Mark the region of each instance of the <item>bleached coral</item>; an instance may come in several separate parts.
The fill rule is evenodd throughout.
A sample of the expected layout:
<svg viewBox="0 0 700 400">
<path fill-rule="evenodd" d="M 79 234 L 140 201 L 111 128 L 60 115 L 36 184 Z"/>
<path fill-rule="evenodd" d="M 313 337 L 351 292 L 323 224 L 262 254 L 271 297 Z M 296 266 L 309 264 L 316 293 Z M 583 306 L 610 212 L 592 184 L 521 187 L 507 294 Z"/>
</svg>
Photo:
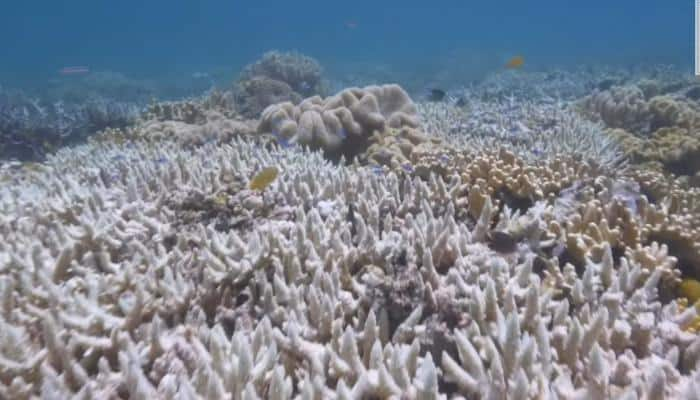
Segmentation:
<svg viewBox="0 0 700 400">
<path fill-rule="evenodd" d="M 458 146 L 481 150 L 488 150 L 501 147 L 514 152 L 520 157 L 530 161 L 553 158 L 559 156 L 574 156 L 608 166 L 620 165 L 624 162 L 621 149 L 614 139 L 608 136 L 600 125 L 591 122 L 580 117 L 568 108 L 568 104 L 563 102 L 539 103 L 509 97 L 503 100 L 486 102 L 478 100 L 471 100 L 462 108 L 443 103 L 419 103 L 418 107 L 423 125 L 428 134 L 440 137 Z"/>
<path fill-rule="evenodd" d="M 59 151 L 41 171 L 26 171 L 21 184 L 2 185 L 0 194 L 0 397 L 21 399 L 40 395 L 67 398 L 142 398 L 347 399 L 374 398 L 443 399 L 449 396 L 507 398 L 604 398 L 608 397 L 677 398 L 697 389 L 700 338 L 683 329 L 677 303 L 661 304 L 656 293 L 662 270 L 655 270 L 645 279 L 641 266 L 624 256 L 585 261 L 583 274 L 546 260 L 546 272 L 532 252 L 503 253 L 489 247 L 493 221 L 516 218 L 477 189 L 464 205 L 462 189 L 475 190 L 459 173 L 423 180 L 404 173 L 379 173 L 363 167 L 330 165 L 319 153 L 272 147 L 236 138 L 231 143 L 184 149 L 177 144 L 136 142 L 130 147 L 95 143 Z M 520 165 L 512 154 L 502 153 L 480 158 L 462 153 L 463 162 L 472 163 L 465 176 L 487 176 L 482 185 L 498 183 L 499 167 Z M 180 218 L 198 196 L 254 223 L 217 227 L 206 212 Z M 269 164 L 279 167 L 281 175 L 263 195 L 246 189 L 245 181 Z M 489 173 L 483 164 L 505 158 Z M 465 207 L 474 209 L 473 220 L 459 213 Z M 529 181 L 535 193 L 541 182 Z M 130 160 L 114 164 L 115 156 Z"/>
</svg>

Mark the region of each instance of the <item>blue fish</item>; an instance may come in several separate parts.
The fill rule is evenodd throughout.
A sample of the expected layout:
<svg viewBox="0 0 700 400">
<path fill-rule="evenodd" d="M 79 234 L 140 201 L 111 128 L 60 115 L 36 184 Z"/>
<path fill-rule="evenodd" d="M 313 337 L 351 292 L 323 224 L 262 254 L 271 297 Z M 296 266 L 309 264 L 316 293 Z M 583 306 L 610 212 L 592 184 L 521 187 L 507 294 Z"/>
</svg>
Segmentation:
<svg viewBox="0 0 700 400">
<path fill-rule="evenodd" d="M 375 166 L 373 167 L 372 168 L 372 172 L 376 175 L 378 176 L 383 174 L 384 172 L 383 168 L 380 166 Z"/>
<path fill-rule="evenodd" d="M 293 146 L 293 143 L 288 139 L 281 135 L 278 131 L 274 130 L 273 129 L 272 134 L 275 138 L 277 142 L 281 147 L 286 148 Z"/>
<path fill-rule="evenodd" d="M 162 156 L 160 157 L 152 160 L 157 164 L 164 164 L 168 162 L 168 159 L 166 157 L 162 157 Z"/>
<path fill-rule="evenodd" d="M 543 151 L 542 150 L 538 148 L 534 148 L 532 151 L 534 155 L 538 156 L 538 157 L 543 155 Z"/>
<path fill-rule="evenodd" d="M 449 157 L 446 155 L 444 154 L 440 156 L 440 160 L 445 163 L 449 161 Z"/>
<path fill-rule="evenodd" d="M 412 166 L 410 164 L 406 163 L 402 165 L 403 170 L 408 173 L 412 173 L 414 170 Z"/>
</svg>

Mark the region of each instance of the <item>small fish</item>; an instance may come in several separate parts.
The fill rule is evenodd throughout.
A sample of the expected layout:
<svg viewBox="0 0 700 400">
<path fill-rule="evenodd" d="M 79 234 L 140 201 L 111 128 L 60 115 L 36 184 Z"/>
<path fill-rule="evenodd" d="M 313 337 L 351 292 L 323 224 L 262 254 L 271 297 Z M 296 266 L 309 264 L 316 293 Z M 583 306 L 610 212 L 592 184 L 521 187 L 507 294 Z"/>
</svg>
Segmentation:
<svg viewBox="0 0 700 400">
<path fill-rule="evenodd" d="M 90 72 L 89 68 L 85 66 L 72 66 L 70 67 L 65 67 L 59 70 L 59 74 L 64 76 L 69 75 L 82 75 L 86 74 Z"/>
<path fill-rule="evenodd" d="M 538 157 L 543 155 L 543 151 L 541 149 L 537 148 L 533 148 L 532 151 L 533 154 Z"/>
<path fill-rule="evenodd" d="M 356 21 L 352 21 L 352 20 L 350 21 L 346 21 L 344 25 L 345 25 L 346 28 L 351 29 L 355 29 L 358 27 L 358 23 Z"/>
<path fill-rule="evenodd" d="M 402 169 L 406 172 L 409 173 L 413 173 L 414 170 L 411 164 L 407 163 L 406 163 L 402 165 Z"/>
<path fill-rule="evenodd" d="M 518 242 L 514 236 L 509 233 L 502 231 L 494 231 L 489 234 L 489 247 L 493 250 L 500 253 L 510 253 L 514 252 L 517 248 Z"/>
<path fill-rule="evenodd" d="M 152 160 L 157 164 L 164 164 L 168 162 L 168 159 L 165 157 L 160 157 Z"/>
<path fill-rule="evenodd" d="M 28 171 L 37 172 L 37 171 L 41 171 L 42 167 L 41 163 L 35 162 L 25 162 L 22 164 L 22 168 Z"/>
<path fill-rule="evenodd" d="M 440 162 L 441 160 L 444 164 L 445 163 L 449 162 L 450 158 L 446 154 L 442 154 L 441 156 L 440 154 Z"/>
<path fill-rule="evenodd" d="M 351 236 L 353 237 L 355 236 L 357 231 L 356 226 L 356 220 L 354 212 L 354 206 L 351 202 L 348 206 L 348 212 L 346 218 L 347 222 L 351 223 L 350 224 L 350 228 Z"/>
<path fill-rule="evenodd" d="M 428 96 L 428 100 L 432 102 L 438 102 L 442 101 L 445 97 L 446 96 L 446 92 L 444 90 L 436 88 L 431 88 Z"/>
<path fill-rule="evenodd" d="M 278 132 L 273 130 L 272 134 L 278 144 L 283 148 L 288 148 L 294 145 L 293 144 L 289 139 L 288 139 L 283 136 Z"/>
<path fill-rule="evenodd" d="M 224 193 L 219 193 L 218 195 L 214 196 L 212 200 L 213 200 L 214 204 L 215 204 L 222 207 L 227 206 L 228 202 L 228 196 Z"/>
<path fill-rule="evenodd" d="M 341 127 L 339 131 L 338 132 L 338 136 L 343 139 L 347 138 L 347 133 L 345 129 Z"/>
<path fill-rule="evenodd" d="M 374 166 L 373 168 L 372 166 L 372 171 L 375 175 L 379 176 L 383 174 L 384 172 L 383 168 L 380 166 Z"/>
<path fill-rule="evenodd" d="M 201 79 L 208 78 L 209 76 L 209 74 L 205 72 L 195 72 L 192 74 L 192 78 L 195 79 Z"/>
<path fill-rule="evenodd" d="M 687 278 L 682 280 L 678 287 L 678 291 L 680 296 L 688 299 L 688 303 L 694 303 L 700 299 L 700 282 L 697 280 L 691 278 Z"/>
<path fill-rule="evenodd" d="M 505 68 L 512 69 L 517 69 L 521 68 L 524 64 L 524 58 L 521 56 L 516 56 L 512 58 L 505 64 Z"/>
<path fill-rule="evenodd" d="M 127 158 L 123 155 L 119 154 L 112 157 L 112 160 L 115 161 L 123 161 Z"/>
<path fill-rule="evenodd" d="M 268 167 L 262 170 L 251 179 L 248 187 L 252 190 L 263 191 L 272 184 L 272 183 L 277 177 L 279 172 L 277 168 L 273 166 L 274 167 Z"/>
<path fill-rule="evenodd" d="M 605 79 L 597 84 L 596 86 L 598 90 L 603 91 L 607 90 L 614 86 L 617 82 L 613 79 Z"/>
<path fill-rule="evenodd" d="M 312 89 L 311 85 L 307 82 L 306 81 L 302 81 L 300 85 L 299 85 L 301 90 L 305 92 L 306 92 Z"/>
</svg>

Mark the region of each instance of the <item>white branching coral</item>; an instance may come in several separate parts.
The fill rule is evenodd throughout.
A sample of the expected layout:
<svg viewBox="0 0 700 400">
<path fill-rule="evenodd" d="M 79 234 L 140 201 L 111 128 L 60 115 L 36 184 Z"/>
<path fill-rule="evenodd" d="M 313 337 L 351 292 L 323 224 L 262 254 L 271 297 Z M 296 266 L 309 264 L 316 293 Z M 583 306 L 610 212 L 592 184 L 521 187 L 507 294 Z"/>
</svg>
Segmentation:
<svg viewBox="0 0 700 400">
<path fill-rule="evenodd" d="M 493 217 L 516 221 L 520 217 L 486 199 L 472 220 L 460 214 L 460 175 L 446 181 L 434 175 L 426 180 L 399 173 L 330 164 L 318 153 L 272 147 L 237 139 L 230 143 L 185 150 L 177 145 L 136 143 L 129 147 L 92 144 L 61 150 L 39 171 L 19 171 L 16 183 L 0 186 L 0 384 L 0 398 L 74 398 L 197 399 L 202 398 L 293 399 L 600 398 L 678 398 L 697 390 L 700 338 L 682 329 L 689 316 L 679 316 L 677 303 L 662 304 L 657 297 L 663 270 L 649 271 L 634 258 L 605 256 L 586 260 L 581 275 L 571 265 L 543 272 L 531 250 L 501 253 L 490 247 Z M 262 194 L 247 189 L 247 181 L 262 168 L 275 165 L 281 174 Z"/>
<path fill-rule="evenodd" d="M 584 119 L 571 110 L 567 102 L 538 103 L 526 100 L 517 100 L 513 96 L 501 100 L 485 101 L 471 99 L 461 108 L 445 103 L 421 103 L 417 104 L 424 128 L 429 134 L 444 138 L 449 142 L 459 146 L 484 151 L 500 147 L 510 150 L 525 160 L 532 161 L 552 158 L 564 155 L 577 157 L 608 166 L 620 166 L 623 162 L 622 151 L 618 144 L 605 133 L 602 126 Z"/>
</svg>

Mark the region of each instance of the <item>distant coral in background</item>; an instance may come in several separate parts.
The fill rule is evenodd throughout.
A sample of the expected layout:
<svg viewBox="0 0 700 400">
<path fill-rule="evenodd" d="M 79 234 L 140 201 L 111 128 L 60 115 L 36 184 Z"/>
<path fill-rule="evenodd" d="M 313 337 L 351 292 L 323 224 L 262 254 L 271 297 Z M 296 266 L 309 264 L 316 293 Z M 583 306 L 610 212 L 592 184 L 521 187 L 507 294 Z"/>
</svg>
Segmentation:
<svg viewBox="0 0 700 400">
<path fill-rule="evenodd" d="M 566 102 L 560 101 L 543 102 L 520 99 L 511 96 L 501 100 L 484 101 L 476 99 L 469 99 L 460 107 L 446 103 L 418 103 L 423 129 L 431 136 L 447 138 L 449 142 L 477 150 L 486 150 L 501 147 L 511 150 L 524 159 L 533 161 L 552 158 L 563 155 L 572 156 L 609 166 L 619 166 L 624 162 L 622 151 L 615 139 L 608 136 L 601 125 L 593 123 L 579 116 L 571 110 Z"/>
<path fill-rule="evenodd" d="M 251 118 L 257 118 L 262 111 L 269 105 L 287 101 L 298 103 L 302 98 L 317 95 L 324 95 L 324 89 L 322 79 L 323 69 L 317 61 L 310 57 L 295 52 L 287 53 L 271 51 L 264 54 L 260 60 L 245 67 L 234 85 L 234 91 L 238 107 L 242 115 Z"/>
<path fill-rule="evenodd" d="M 76 103 L 60 101 L 51 102 L 41 98 L 32 98 L 22 92 L 0 90 L 0 160 L 11 159 L 33 161 L 42 160 L 47 152 L 51 152 L 64 145 L 80 142 L 99 130 L 109 127 L 125 127 L 134 121 L 140 114 L 142 107 L 139 103 L 121 102 L 105 97 L 87 97 Z"/>
<path fill-rule="evenodd" d="M 102 97 L 124 102 L 144 103 L 149 101 L 158 94 L 157 85 L 153 82 L 131 78 L 122 73 L 113 71 L 93 71 L 85 75 L 50 79 L 48 87 L 42 90 L 39 95 L 55 101 L 60 100 L 71 103 L 79 103 L 87 97 Z"/>
<path fill-rule="evenodd" d="M 152 119 L 160 121 L 179 121 L 191 124 L 198 123 L 202 123 L 206 121 L 208 112 L 216 112 L 230 118 L 236 115 L 235 103 L 232 92 L 213 90 L 199 97 L 175 101 L 169 101 L 153 102 L 144 113 L 142 117 L 147 120 Z"/>
<path fill-rule="evenodd" d="M 645 79 L 632 84 L 621 86 L 615 86 L 603 91 L 597 91 L 581 100 L 579 106 L 583 115 L 603 123 L 609 128 L 608 134 L 620 141 L 624 150 L 632 162 L 646 165 L 667 172 L 690 177 L 694 181 L 699 181 L 700 163 L 696 161 L 700 156 L 700 106 L 694 93 L 698 91 L 697 86 L 689 82 L 670 82 Z"/>
<path fill-rule="evenodd" d="M 249 79 L 241 81 L 237 84 L 235 89 L 237 101 L 237 106 L 240 110 L 242 114 L 254 118 L 258 118 L 263 110 L 270 105 L 285 102 L 290 102 L 297 105 L 302 99 L 301 95 L 294 91 L 287 83 L 265 77 L 254 77 Z"/>
<path fill-rule="evenodd" d="M 241 80 L 250 79 L 256 77 L 264 77 L 286 83 L 296 92 L 303 96 L 308 96 L 319 93 L 322 89 L 322 80 L 323 70 L 318 61 L 308 56 L 295 52 L 285 52 L 271 51 L 264 54 L 261 59 L 245 67 L 241 74 Z"/>
</svg>

